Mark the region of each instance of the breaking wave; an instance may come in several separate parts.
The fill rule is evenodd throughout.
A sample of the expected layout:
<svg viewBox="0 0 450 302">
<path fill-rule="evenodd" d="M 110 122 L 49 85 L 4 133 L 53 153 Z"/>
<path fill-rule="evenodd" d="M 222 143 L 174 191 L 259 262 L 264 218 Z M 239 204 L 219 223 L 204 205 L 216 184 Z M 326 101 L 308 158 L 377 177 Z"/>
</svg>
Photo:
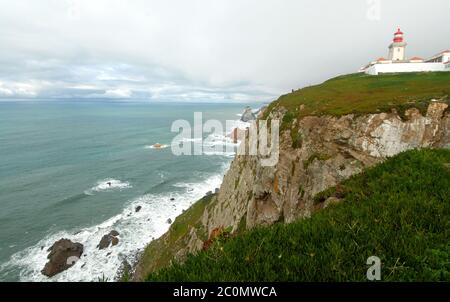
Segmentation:
<svg viewBox="0 0 450 302">
<path fill-rule="evenodd" d="M 163 235 L 169 229 L 168 219 L 174 220 L 179 215 L 208 192 L 220 187 L 225 170 L 228 169 L 229 164 L 225 164 L 220 174 L 211 175 L 199 183 L 188 183 L 180 182 L 173 185 L 175 191 L 158 194 L 147 194 L 128 202 L 122 212 L 97 225 L 75 230 L 62 231 L 50 235 L 41 240 L 36 244 L 11 256 L 9 261 L 0 266 L 0 274 L 15 269 L 20 268 L 20 281 L 96 281 L 100 279 L 115 280 L 124 261 L 132 264 L 136 261 L 136 257 L 150 241 Z M 41 271 L 47 261 L 48 249 L 53 243 L 62 238 L 66 238 L 84 244 L 84 251 L 78 262 L 71 268 L 51 278 L 42 275 Z M 100 251 L 97 246 L 103 236 L 112 230 L 119 231 L 119 242 L 117 246 L 107 248 Z M 131 186 L 127 183 L 115 181 L 115 188 L 127 188 Z M 107 189 L 102 180 L 94 189 L 100 190 Z M 140 211 L 135 210 L 138 206 L 142 207 Z"/>
</svg>

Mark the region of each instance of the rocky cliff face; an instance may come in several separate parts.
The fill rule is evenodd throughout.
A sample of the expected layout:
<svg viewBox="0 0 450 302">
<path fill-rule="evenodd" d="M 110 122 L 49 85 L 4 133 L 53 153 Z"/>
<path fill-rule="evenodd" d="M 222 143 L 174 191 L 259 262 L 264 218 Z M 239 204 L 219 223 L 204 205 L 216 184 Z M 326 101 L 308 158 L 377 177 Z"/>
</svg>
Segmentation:
<svg viewBox="0 0 450 302">
<path fill-rule="evenodd" d="M 404 120 L 395 112 L 360 116 L 348 115 L 340 117 L 321 117 L 311 116 L 292 123 L 291 128 L 283 132 L 280 141 L 280 156 L 278 164 L 273 167 L 262 167 L 258 157 L 245 156 L 235 158 L 225 178 L 217 198 L 217 205 L 210 212 L 205 212 L 203 222 L 207 226 L 209 231 L 221 226 L 232 226 L 235 231 L 244 218 L 247 229 L 262 224 L 271 224 L 279 221 L 288 223 L 298 218 L 309 216 L 313 210 L 313 196 L 364 169 L 378 163 L 388 157 L 413 148 L 430 147 L 450 148 L 450 112 L 446 103 L 431 102 L 424 117 L 416 108 L 406 110 Z M 297 137 L 301 141 L 299 146 L 293 147 L 293 137 Z M 278 116 L 280 111 L 272 113 L 270 117 Z"/>
<path fill-rule="evenodd" d="M 182 261 L 187 254 L 200 250 L 203 246 L 202 234 L 211 234 L 220 229 L 229 228 L 234 232 L 260 225 L 268 225 L 278 222 L 289 223 L 297 219 L 310 216 L 318 207 L 314 205 L 313 197 L 318 193 L 337 184 L 343 180 L 400 152 L 415 148 L 429 147 L 450 148 L 450 111 L 447 104 L 443 102 L 431 101 L 425 116 L 416 108 L 408 109 L 402 117 L 396 112 L 373 114 L 357 116 L 347 115 L 339 117 L 325 116 L 308 116 L 298 120 L 293 120 L 280 136 L 280 157 L 277 165 L 273 167 L 262 166 L 258 156 L 238 156 L 234 159 L 218 193 L 204 210 L 199 220 L 191 224 L 190 229 L 182 239 L 186 244 L 177 250 L 175 260 Z M 270 113 L 269 118 L 282 118 L 287 110 L 279 108 Z M 137 280 L 150 271 L 141 263 L 137 269 Z"/>
</svg>

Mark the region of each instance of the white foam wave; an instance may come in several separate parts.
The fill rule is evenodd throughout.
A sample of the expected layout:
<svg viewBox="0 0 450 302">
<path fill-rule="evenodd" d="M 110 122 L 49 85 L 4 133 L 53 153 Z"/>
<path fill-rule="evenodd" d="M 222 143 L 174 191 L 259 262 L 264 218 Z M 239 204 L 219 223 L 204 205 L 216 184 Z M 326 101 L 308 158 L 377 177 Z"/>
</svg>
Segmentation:
<svg viewBox="0 0 450 302">
<path fill-rule="evenodd" d="M 20 281 L 95 281 L 105 277 L 110 281 L 114 280 L 124 260 L 133 263 L 138 252 L 142 251 L 149 242 L 165 233 L 169 227 L 167 221 L 170 217 L 172 221 L 193 203 L 205 195 L 208 191 L 212 191 L 220 186 L 225 169 L 228 169 L 229 164 L 225 164 L 222 173 L 212 176 L 199 183 L 179 183 L 174 186 L 185 189 L 180 193 L 152 194 L 145 195 L 129 202 L 122 212 L 98 225 L 84 228 L 77 232 L 76 230 L 59 232 L 46 237 L 35 245 L 13 255 L 9 261 L 0 267 L 0 271 L 8 270 L 12 268 L 20 268 Z M 53 243 L 61 238 L 65 238 L 84 244 L 84 251 L 79 261 L 71 268 L 51 278 L 42 275 L 41 271 L 47 261 L 48 249 Z M 98 250 L 97 246 L 103 235 L 107 234 L 112 230 L 119 231 L 119 245 L 102 250 Z M 134 211 L 137 206 L 143 207 L 139 212 Z"/>
<path fill-rule="evenodd" d="M 97 182 L 96 186 L 95 186 L 90 189 L 83 192 L 87 195 L 92 195 L 96 192 L 100 192 L 119 189 L 120 190 L 132 188 L 131 184 L 128 182 L 122 182 L 122 181 L 110 178 L 111 179 L 107 179 L 103 180 Z"/>
</svg>

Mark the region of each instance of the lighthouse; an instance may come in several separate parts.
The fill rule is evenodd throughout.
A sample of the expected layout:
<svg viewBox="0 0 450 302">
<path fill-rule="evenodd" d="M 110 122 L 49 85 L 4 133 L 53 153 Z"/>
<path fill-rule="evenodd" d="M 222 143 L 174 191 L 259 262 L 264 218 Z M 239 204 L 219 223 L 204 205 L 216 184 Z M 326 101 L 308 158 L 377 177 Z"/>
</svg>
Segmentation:
<svg viewBox="0 0 450 302">
<path fill-rule="evenodd" d="M 424 72 L 450 72 L 450 50 L 445 50 L 430 58 L 424 59 L 416 56 L 409 59 L 406 58 L 405 49 L 407 45 L 404 40 L 404 34 L 399 27 L 398 30 L 394 33 L 394 37 L 393 41 L 389 47 L 389 55 L 388 59 L 382 57 L 372 62 L 360 69 L 360 71 L 370 75 L 376 75 L 386 73 Z"/>
<path fill-rule="evenodd" d="M 397 31 L 394 35 L 393 43 L 389 46 L 389 60 L 394 61 L 392 62 L 399 61 L 406 61 L 405 50 L 407 43 L 404 42 L 404 34 L 399 27 Z"/>
</svg>

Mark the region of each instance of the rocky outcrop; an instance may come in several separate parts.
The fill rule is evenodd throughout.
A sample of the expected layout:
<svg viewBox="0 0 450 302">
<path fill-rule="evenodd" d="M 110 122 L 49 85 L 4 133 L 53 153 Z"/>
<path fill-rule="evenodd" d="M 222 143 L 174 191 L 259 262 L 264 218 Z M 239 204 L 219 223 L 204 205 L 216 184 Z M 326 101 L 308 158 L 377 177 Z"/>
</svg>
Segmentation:
<svg viewBox="0 0 450 302">
<path fill-rule="evenodd" d="M 110 232 L 110 233 L 103 236 L 97 247 L 100 250 L 108 248 L 110 246 L 114 246 L 118 244 L 119 243 L 119 239 L 116 237 L 120 235 L 119 234 L 117 231 L 114 230 Z"/>
<path fill-rule="evenodd" d="M 280 222 L 289 223 L 300 218 L 309 217 L 315 210 L 340 202 L 339 198 L 328 199 L 318 207 L 314 202 L 315 195 L 368 168 L 398 153 L 415 148 L 450 148 L 450 110 L 445 102 L 431 101 L 425 115 L 415 108 L 407 109 L 402 117 L 394 109 L 390 112 L 362 115 L 326 116 L 307 116 L 298 120 L 294 119 L 280 134 L 280 148 L 278 164 L 269 167 L 262 165 L 261 156 L 236 156 L 224 178 L 221 188 L 204 211 L 199 221 L 189 226 L 190 230 L 182 240 L 186 243 L 175 254 L 184 255 L 202 250 L 203 246 L 199 241 L 201 230 L 207 233 L 209 238 L 217 230 L 230 229 L 232 233 L 262 225 L 268 225 Z M 269 113 L 269 118 L 282 120 L 287 111 L 283 107 Z M 147 273 L 150 271 L 140 268 L 141 272 Z M 181 261 L 185 258 L 172 257 Z"/>
<path fill-rule="evenodd" d="M 47 258 L 50 259 L 49 260 L 41 272 L 46 276 L 51 277 L 66 270 L 74 265 L 82 255 L 84 248 L 82 244 L 78 243 L 74 243 L 67 239 L 61 239 L 53 244 L 48 250 L 49 254 Z"/>
<path fill-rule="evenodd" d="M 251 108 L 247 106 L 242 114 L 241 119 L 241 121 L 246 122 L 252 121 L 256 119 L 256 115 L 253 112 Z"/>
</svg>

